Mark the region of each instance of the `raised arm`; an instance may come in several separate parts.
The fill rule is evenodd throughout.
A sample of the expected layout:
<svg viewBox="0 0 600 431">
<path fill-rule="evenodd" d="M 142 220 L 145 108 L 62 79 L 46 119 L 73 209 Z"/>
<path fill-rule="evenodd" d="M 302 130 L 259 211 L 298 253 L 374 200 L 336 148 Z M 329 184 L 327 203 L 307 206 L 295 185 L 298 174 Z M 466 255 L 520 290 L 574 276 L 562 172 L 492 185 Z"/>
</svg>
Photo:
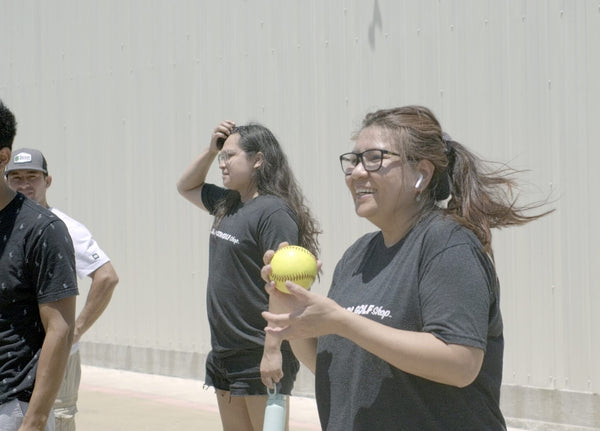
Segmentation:
<svg viewBox="0 0 600 431">
<path fill-rule="evenodd" d="M 202 209 L 206 210 L 202 202 L 201 196 L 202 188 L 204 184 L 209 170 L 222 145 L 223 141 L 228 137 L 232 129 L 236 124 L 232 121 L 223 121 L 214 129 L 209 146 L 187 167 L 177 183 L 177 190 L 183 197 Z"/>
<path fill-rule="evenodd" d="M 40 354 L 33 392 L 25 415 L 19 431 L 34 431 L 44 430 L 49 415 L 63 378 L 72 342 L 75 314 L 75 295 L 56 301 L 39 305 L 40 317 L 46 333 Z"/>
</svg>

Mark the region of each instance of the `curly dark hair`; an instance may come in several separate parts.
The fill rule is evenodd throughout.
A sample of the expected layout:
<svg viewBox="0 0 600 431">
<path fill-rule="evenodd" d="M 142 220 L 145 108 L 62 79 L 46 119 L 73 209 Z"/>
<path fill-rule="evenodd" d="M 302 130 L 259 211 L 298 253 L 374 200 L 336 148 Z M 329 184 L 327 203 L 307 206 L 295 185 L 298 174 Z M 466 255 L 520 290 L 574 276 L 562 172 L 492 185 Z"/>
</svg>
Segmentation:
<svg viewBox="0 0 600 431">
<path fill-rule="evenodd" d="M 321 232 L 319 224 L 306 204 L 302 191 L 294 176 L 286 156 L 277 140 L 270 130 L 258 123 L 248 123 L 250 124 L 235 127 L 230 134 L 240 134 L 239 147 L 250 156 L 260 152 L 264 155 L 264 160 L 260 167 L 254 172 L 253 180 L 260 195 L 273 195 L 282 199 L 290 208 L 296 217 L 299 229 L 299 245 L 307 249 L 316 256 L 318 256 L 319 248 L 318 236 Z M 215 213 L 215 221 L 217 225 L 222 218 L 238 205 L 241 199 L 239 193 L 233 192 L 227 194 L 226 198 L 217 205 Z"/>
<path fill-rule="evenodd" d="M 12 145 L 16 134 L 17 124 L 15 117 L 6 105 L 0 100 L 0 148 L 9 147 L 7 148 L 12 149 Z"/>
</svg>

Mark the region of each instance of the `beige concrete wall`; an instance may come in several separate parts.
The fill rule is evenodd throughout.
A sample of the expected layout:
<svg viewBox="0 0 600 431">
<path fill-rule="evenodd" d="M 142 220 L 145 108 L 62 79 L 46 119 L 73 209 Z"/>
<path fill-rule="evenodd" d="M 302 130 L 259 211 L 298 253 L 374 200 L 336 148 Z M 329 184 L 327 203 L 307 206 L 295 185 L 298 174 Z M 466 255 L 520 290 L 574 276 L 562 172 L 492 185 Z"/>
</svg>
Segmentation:
<svg viewBox="0 0 600 431">
<path fill-rule="evenodd" d="M 88 363 L 202 378 L 202 365 L 209 343 L 204 301 L 210 219 L 177 195 L 174 182 L 193 156 L 205 146 L 218 120 L 259 121 L 271 128 L 285 147 L 311 205 L 325 229 L 322 239 L 324 277 L 315 290 L 326 293 L 335 263 L 352 240 L 374 227 L 356 217 L 338 167 L 337 155 L 350 149 L 349 138 L 366 112 L 379 108 L 416 103 L 431 107 L 449 133 L 482 156 L 525 169 L 523 199 L 556 198 L 557 213 L 532 225 L 495 234 L 496 260 L 501 281 L 506 343 L 504 379 L 510 399 L 503 400 L 506 415 L 545 420 L 534 413 L 566 407 L 560 422 L 598 427 L 600 376 L 599 214 L 594 163 L 600 155 L 596 134 L 600 108 L 600 12 L 597 0 L 549 1 L 343 0 L 107 1 L 1 1 L 0 26 L 0 97 L 15 111 L 20 125 L 15 147 L 32 146 L 45 151 L 54 178 L 49 202 L 86 223 L 112 258 L 122 280 L 109 309 L 87 336 L 84 351 Z M 513 402 L 521 395 L 543 408 L 522 409 Z M 299 392 L 312 392 L 312 379 L 305 373 L 298 383 Z"/>
</svg>

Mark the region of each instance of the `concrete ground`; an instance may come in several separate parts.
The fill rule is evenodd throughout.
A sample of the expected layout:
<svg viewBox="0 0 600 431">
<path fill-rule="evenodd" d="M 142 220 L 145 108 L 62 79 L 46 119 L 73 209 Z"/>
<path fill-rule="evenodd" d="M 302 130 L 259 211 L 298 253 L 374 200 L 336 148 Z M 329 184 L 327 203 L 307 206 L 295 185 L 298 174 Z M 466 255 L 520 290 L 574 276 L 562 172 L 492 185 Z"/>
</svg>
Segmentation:
<svg viewBox="0 0 600 431">
<path fill-rule="evenodd" d="M 202 381 L 124 371 L 87 366 L 83 366 L 76 421 L 77 431 L 186 431 L 190 430 L 215 431 L 222 431 L 215 394 L 212 388 L 204 388 Z M 311 431 L 320 430 L 315 400 L 311 398 L 297 397 L 293 396 L 290 402 L 290 431 Z"/>
<path fill-rule="evenodd" d="M 101 368 L 89 366 L 83 366 L 76 422 L 78 431 L 176 431 L 200 430 L 205 431 L 222 431 L 216 399 L 212 388 L 204 388 L 201 381 Z M 290 431 L 311 431 L 320 430 L 315 399 L 293 396 L 291 400 L 290 417 Z M 510 427 L 509 431 L 520 431 Z"/>
</svg>

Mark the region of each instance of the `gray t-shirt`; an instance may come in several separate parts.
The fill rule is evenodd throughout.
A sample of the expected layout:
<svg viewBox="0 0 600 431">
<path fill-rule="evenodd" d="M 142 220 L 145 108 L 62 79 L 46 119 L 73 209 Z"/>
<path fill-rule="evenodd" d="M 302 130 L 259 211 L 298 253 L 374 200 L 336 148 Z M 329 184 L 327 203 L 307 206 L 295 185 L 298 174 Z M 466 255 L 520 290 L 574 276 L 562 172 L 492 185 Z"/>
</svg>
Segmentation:
<svg viewBox="0 0 600 431">
<path fill-rule="evenodd" d="M 328 431 L 371 430 L 505 430 L 505 423 L 499 408 L 499 398 L 502 373 L 503 340 L 497 277 L 492 263 L 474 234 L 451 219 L 436 213 L 422 220 L 398 243 L 389 248 L 385 246 L 381 232 L 364 235 L 348 249 L 336 267 L 331 288 L 328 296 L 347 309 L 388 326 L 404 330 L 429 332 L 447 343 L 476 347 L 485 350 L 484 362 L 478 378 L 470 385 L 462 389 L 434 382 L 405 373 L 346 339 L 333 335 L 319 337 L 316 376 L 316 397 L 323 429 Z"/>
<path fill-rule="evenodd" d="M 298 226 L 293 213 L 281 198 L 270 195 L 261 195 L 245 203 L 241 204 L 222 219 L 218 226 L 213 226 L 210 237 L 210 245 L 209 270 L 207 292 L 207 310 L 211 332 L 211 340 L 213 351 L 221 355 L 238 350 L 263 348 L 266 322 L 260 313 L 268 309 L 268 296 L 265 290 L 265 283 L 260 274 L 263 263 L 263 254 L 270 249 L 276 250 L 281 242 L 298 243 Z M 203 203 L 210 213 L 214 212 L 216 203 L 230 191 L 211 184 L 204 184 L 202 192 Z M 291 350 L 287 342 L 282 345 L 283 350 Z"/>
</svg>

